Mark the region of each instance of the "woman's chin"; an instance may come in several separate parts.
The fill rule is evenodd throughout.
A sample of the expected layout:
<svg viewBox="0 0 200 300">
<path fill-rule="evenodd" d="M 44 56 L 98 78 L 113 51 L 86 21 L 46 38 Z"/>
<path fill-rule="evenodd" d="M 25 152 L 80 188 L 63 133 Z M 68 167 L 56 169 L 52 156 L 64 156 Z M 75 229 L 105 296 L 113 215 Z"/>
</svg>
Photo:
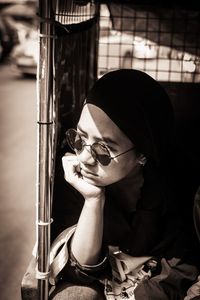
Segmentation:
<svg viewBox="0 0 200 300">
<path fill-rule="evenodd" d="M 90 178 L 85 176 L 81 177 L 88 183 L 99 187 L 105 187 L 113 183 L 109 181 L 109 182 L 104 181 L 106 180 L 103 181 L 98 178 L 99 179 L 95 178 Z"/>
<path fill-rule="evenodd" d="M 100 183 L 100 179 L 99 181 L 96 177 L 91 177 L 82 175 L 82 177 L 84 180 L 85 181 L 90 184 L 92 185 L 101 187 L 102 185 L 102 187 L 105 186 L 101 181 Z"/>
<path fill-rule="evenodd" d="M 86 176 L 82 174 L 82 178 L 85 179 L 83 180 L 90 184 L 95 185 L 97 185 L 97 179 L 93 177 Z"/>
</svg>

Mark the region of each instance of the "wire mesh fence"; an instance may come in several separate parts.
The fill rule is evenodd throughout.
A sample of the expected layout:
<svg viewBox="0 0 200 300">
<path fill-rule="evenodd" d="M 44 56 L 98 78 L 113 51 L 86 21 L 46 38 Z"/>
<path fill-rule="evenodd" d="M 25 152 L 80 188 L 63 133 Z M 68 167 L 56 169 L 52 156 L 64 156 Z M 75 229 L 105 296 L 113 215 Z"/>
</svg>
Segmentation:
<svg viewBox="0 0 200 300">
<path fill-rule="evenodd" d="M 99 52 L 98 61 L 98 75 L 100 76 L 111 69 L 124 68 L 133 68 L 142 70 L 146 72 L 157 80 L 171 82 L 199 82 L 200 76 L 200 37 L 199 33 L 200 27 L 200 11 L 196 10 L 188 10 L 175 7 L 167 8 L 151 6 L 142 6 L 130 4 L 121 4 L 112 2 L 108 5 L 101 5 L 100 22 Z"/>
<path fill-rule="evenodd" d="M 54 12 L 56 24 L 55 59 L 56 85 L 56 96 L 59 102 L 59 108 L 61 128 L 61 141 L 67 127 L 77 122 L 74 116 L 78 115 L 88 90 L 96 78 L 111 70 L 122 68 L 132 68 L 144 71 L 164 85 L 169 94 L 174 106 L 181 102 L 183 104 L 189 101 L 193 103 L 198 101 L 196 90 L 200 81 L 200 10 L 196 9 L 188 4 L 187 9 L 180 5 L 143 5 L 130 1 L 111 1 L 105 2 L 101 1 L 67 0 L 63 1 L 57 0 L 55 4 Z M 175 111 L 187 112 L 185 107 Z"/>
</svg>

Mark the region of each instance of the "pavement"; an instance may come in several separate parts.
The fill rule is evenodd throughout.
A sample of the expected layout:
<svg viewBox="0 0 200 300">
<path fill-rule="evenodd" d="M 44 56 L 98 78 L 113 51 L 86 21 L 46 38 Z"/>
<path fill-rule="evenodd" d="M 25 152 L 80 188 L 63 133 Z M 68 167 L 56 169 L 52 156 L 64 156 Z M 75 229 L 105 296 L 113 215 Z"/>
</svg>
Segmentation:
<svg viewBox="0 0 200 300">
<path fill-rule="evenodd" d="M 0 208 L 0 299 L 5 300 L 21 300 L 20 286 L 22 278 L 30 261 L 32 249 L 35 241 L 35 226 L 36 164 L 36 130 L 37 126 L 36 119 L 36 80 L 32 78 L 24 78 L 9 64 L 0 65 L 0 199 L 1 203 Z"/>
</svg>

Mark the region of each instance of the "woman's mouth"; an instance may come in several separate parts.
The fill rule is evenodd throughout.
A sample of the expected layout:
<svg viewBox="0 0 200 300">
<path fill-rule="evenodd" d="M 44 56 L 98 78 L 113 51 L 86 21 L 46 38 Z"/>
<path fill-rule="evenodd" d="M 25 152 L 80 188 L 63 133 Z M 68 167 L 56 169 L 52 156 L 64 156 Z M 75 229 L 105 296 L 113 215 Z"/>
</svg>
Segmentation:
<svg viewBox="0 0 200 300">
<path fill-rule="evenodd" d="M 97 177 L 98 175 L 90 171 L 86 170 L 85 170 L 81 168 L 80 171 L 80 172 L 82 176 L 90 178 L 91 177 Z"/>
</svg>

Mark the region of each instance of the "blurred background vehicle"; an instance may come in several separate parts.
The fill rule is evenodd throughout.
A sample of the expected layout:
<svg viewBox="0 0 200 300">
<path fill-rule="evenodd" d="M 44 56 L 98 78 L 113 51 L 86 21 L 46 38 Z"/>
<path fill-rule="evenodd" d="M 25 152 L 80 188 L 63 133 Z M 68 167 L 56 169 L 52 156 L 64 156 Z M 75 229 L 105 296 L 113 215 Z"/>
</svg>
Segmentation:
<svg viewBox="0 0 200 300">
<path fill-rule="evenodd" d="M 148 73 L 154 77 L 156 65 L 163 70 L 158 73 L 159 80 L 165 80 L 169 70 L 173 71 L 177 80 L 177 70 L 180 73 L 186 72 L 186 78 L 195 76 L 199 63 L 199 57 L 194 53 L 189 53 L 183 47 L 183 51 L 172 47 L 165 40 L 162 45 L 158 45 L 155 41 L 144 36 L 134 35 L 131 30 L 120 30 L 120 25 L 115 29 L 109 17 L 110 13 L 106 5 L 102 5 L 101 10 L 100 35 L 99 44 L 98 77 L 102 75 L 108 70 L 119 68 L 132 68 L 143 69 L 145 63 L 145 68 L 152 71 Z M 36 76 L 37 70 L 39 47 L 37 28 L 37 0 L 24 1 L 0 1 L 0 63 L 9 57 L 11 62 L 23 76 L 31 75 Z M 174 61 L 173 66 L 170 62 L 170 59 Z M 181 43 L 177 40 L 177 44 Z"/>
<path fill-rule="evenodd" d="M 105 72 L 119 68 L 132 68 L 142 70 L 146 70 L 150 75 L 158 80 L 164 81 L 169 80 L 169 73 L 172 81 L 186 81 L 190 82 L 199 80 L 199 66 L 200 56 L 199 52 L 195 51 L 195 46 L 198 42 L 191 38 L 184 43 L 184 38 L 181 37 L 181 34 L 174 34 L 173 39 L 169 33 L 171 24 L 168 19 L 164 17 L 160 18 L 162 25 L 158 24 L 158 15 L 152 13 L 150 18 L 147 12 L 142 10 L 138 13 L 132 9 L 124 11 L 124 15 L 120 22 L 118 7 L 114 4 L 111 12 L 106 5 L 102 5 L 101 10 L 99 47 L 98 66 L 98 77 L 102 76 Z M 180 32 L 186 18 L 184 10 L 183 21 L 179 15 L 177 18 L 177 26 L 176 30 Z M 149 17 L 148 34 L 142 30 L 145 25 L 144 19 Z M 156 31 L 159 26 L 163 27 L 163 34 L 156 35 Z M 133 16 L 138 14 L 135 23 L 131 21 Z M 195 11 L 194 14 L 194 24 L 197 19 Z"/>
<path fill-rule="evenodd" d="M 112 28 L 101 28 L 101 35 L 99 41 L 99 66 L 101 70 L 105 67 L 111 69 L 115 69 L 117 63 L 123 68 L 132 68 L 132 63 L 133 57 L 139 59 L 155 59 L 157 56 L 157 50 L 156 43 L 138 36 L 133 37 L 132 33 L 126 32 L 121 32 L 117 30 L 113 30 Z M 105 72 L 102 70 L 102 74 L 98 74 L 101 75 Z"/>
<path fill-rule="evenodd" d="M 5 16 L 0 12 L 0 55 L 0 62 L 1 62 L 6 59 L 11 52 L 15 44 L 16 45 L 18 42 L 18 37 L 17 32 L 14 26 L 10 17 L 11 16 Z"/>
<path fill-rule="evenodd" d="M 0 62 L 4 62 L 8 58 L 12 64 L 24 75 L 30 74 L 35 75 L 37 67 L 37 53 L 38 55 L 37 46 L 37 0 L 30 0 L 28 1 L 1 1 L 0 4 Z"/>
<path fill-rule="evenodd" d="M 38 34 L 36 29 L 32 29 L 28 30 L 27 30 L 26 34 L 19 44 L 15 46 L 11 55 L 11 58 L 13 62 L 17 68 L 21 73 L 24 76 L 31 75 L 35 76 L 37 72 L 38 56 L 39 54 L 38 49 L 39 51 L 38 45 L 39 47 L 38 40 Z"/>
</svg>

